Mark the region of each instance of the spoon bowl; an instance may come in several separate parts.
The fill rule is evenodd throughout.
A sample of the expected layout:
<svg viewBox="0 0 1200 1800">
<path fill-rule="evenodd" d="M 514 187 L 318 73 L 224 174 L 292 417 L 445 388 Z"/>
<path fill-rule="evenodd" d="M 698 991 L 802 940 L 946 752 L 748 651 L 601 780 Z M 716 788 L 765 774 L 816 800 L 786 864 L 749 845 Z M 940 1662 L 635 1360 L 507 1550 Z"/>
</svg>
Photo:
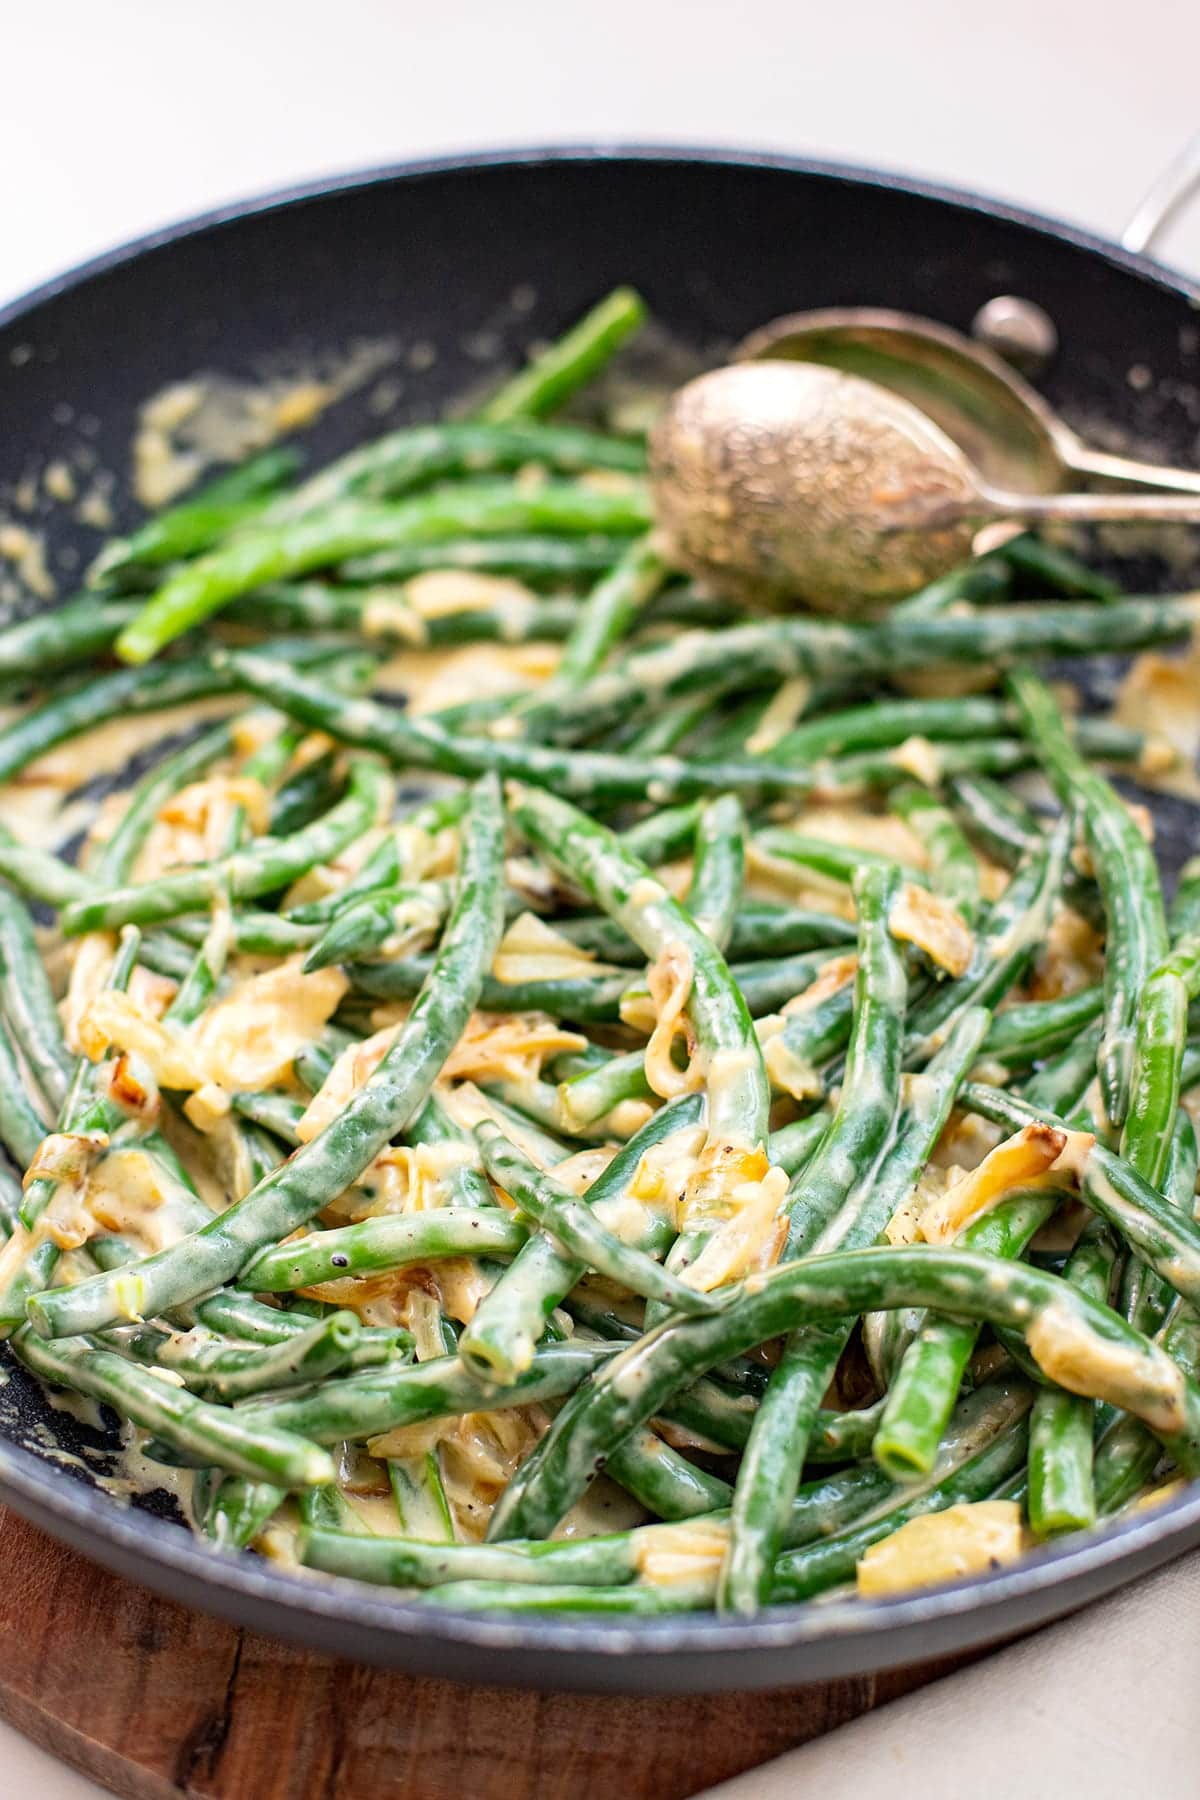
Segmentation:
<svg viewBox="0 0 1200 1800">
<path fill-rule="evenodd" d="M 819 610 L 841 614 L 873 610 L 926 584 L 970 554 L 972 526 L 959 516 L 942 528 L 905 528 L 903 517 L 970 505 L 975 495 L 970 466 L 938 426 L 900 397 L 853 375 L 815 365 L 775 361 L 729 365 L 700 376 L 676 392 L 651 433 L 650 464 L 657 524 L 675 560 L 697 577 L 735 597 L 776 603 L 800 600 Z"/>
</svg>

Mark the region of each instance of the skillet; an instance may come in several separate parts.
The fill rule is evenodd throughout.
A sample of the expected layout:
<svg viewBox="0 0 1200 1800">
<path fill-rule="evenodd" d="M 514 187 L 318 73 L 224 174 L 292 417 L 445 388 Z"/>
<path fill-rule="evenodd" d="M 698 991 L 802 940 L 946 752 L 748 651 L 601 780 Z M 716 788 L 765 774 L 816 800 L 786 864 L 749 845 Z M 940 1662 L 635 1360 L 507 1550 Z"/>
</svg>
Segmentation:
<svg viewBox="0 0 1200 1800">
<path fill-rule="evenodd" d="M 139 403 L 169 382 L 202 370 L 258 378 L 282 350 L 301 357 L 386 337 L 437 351 L 408 358 L 394 421 L 432 415 L 562 327 L 619 281 L 637 285 L 674 341 L 710 354 L 776 313 L 855 303 L 911 309 L 966 330 L 979 305 L 1000 292 L 1037 301 L 1056 323 L 1061 347 L 1042 384 L 1048 398 L 1086 435 L 1108 421 L 1135 447 L 1181 463 L 1196 462 L 1200 407 L 1200 290 L 1118 246 L 1001 205 L 876 173 L 756 154 L 664 149 L 552 149 L 412 164 L 282 193 L 165 230 L 67 274 L 0 312 L 0 491 L 87 440 L 104 468 L 125 469 Z M 1162 1508 L 973 1582 L 885 1602 L 839 1601 L 775 1610 L 751 1623 L 697 1616 L 630 1623 L 434 1612 L 353 1583 L 300 1577 L 254 1557 L 217 1555 L 181 1529 L 162 1493 L 119 1505 L 94 1480 L 112 1440 L 54 1408 L 22 1368 L 0 1367 L 0 1497 L 32 1521 L 115 1570 L 209 1612 L 334 1653 L 462 1680 L 603 1691 L 678 1692 L 778 1686 L 860 1672 L 994 1642 L 1046 1622 L 1200 1544 L 1200 1484 Z M 380 429 L 362 393 L 333 408 L 312 436 L 317 461 Z M 1162 860 L 1170 870 L 1196 847 L 1200 814 L 1186 802 L 1156 803 Z M 63 588 L 95 543 L 62 509 L 40 522 Z M 118 528 L 135 515 L 129 495 L 116 494 Z M 1166 579 L 1150 564 L 1132 579 Z"/>
</svg>

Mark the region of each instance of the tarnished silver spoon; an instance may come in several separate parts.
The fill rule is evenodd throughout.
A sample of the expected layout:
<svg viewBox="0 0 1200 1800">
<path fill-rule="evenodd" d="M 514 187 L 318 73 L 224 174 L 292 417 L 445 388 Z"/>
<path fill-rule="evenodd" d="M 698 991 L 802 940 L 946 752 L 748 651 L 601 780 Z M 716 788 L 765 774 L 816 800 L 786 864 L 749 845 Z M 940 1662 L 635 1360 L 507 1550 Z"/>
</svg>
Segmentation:
<svg viewBox="0 0 1200 1800">
<path fill-rule="evenodd" d="M 1078 485 L 1079 477 L 1200 495 L 1200 471 L 1157 465 L 1091 448 L 1006 361 L 984 346 L 937 322 L 898 310 L 846 307 L 796 313 L 773 320 L 747 337 L 734 353 L 734 360 L 796 360 L 836 368 L 872 381 L 904 397 L 933 419 L 966 455 L 986 481 L 1017 493 L 1056 492 Z M 1025 314 L 1053 335 L 1053 326 L 1037 309 L 1026 306 Z"/>
<path fill-rule="evenodd" d="M 877 608 L 922 586 L 967 557 L 976 530 L 993 520 L 1019 524 L 1125 522 L 1200 523 L 1200 496 L 1135 493 L 1025 494 L 993 486 L 927 414 L 886 388 L 817 363 L 751 360 L 702 374 L 675 393 L 650 438 L 650 472 L 658 528 L 674 561 L 691 573 L 736 596 L 779 602 L 802 600 L 819 609 L 846 614 Z"/>
</svg>

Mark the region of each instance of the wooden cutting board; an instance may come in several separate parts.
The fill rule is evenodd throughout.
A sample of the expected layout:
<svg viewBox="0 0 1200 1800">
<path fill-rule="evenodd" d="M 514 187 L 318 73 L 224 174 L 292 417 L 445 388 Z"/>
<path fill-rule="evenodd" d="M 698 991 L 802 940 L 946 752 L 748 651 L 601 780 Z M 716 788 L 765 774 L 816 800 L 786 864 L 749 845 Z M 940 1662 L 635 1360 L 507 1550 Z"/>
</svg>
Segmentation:
<svg viewBox="0 0 1200 1800">
<path fill-rule="evenodd" d="M 0 1715 L 46 1749 L 121 1795 L 143 1800 L 360 1800 L 680 1800 L 780 1754 L 970 1660 L 962 1657 L 781 1692 L 671 1698 L 615 1698 L 462 1687 L 322 1657 L 199 1615 L 105 1571 L 0 1508 Z"/>
</svg>

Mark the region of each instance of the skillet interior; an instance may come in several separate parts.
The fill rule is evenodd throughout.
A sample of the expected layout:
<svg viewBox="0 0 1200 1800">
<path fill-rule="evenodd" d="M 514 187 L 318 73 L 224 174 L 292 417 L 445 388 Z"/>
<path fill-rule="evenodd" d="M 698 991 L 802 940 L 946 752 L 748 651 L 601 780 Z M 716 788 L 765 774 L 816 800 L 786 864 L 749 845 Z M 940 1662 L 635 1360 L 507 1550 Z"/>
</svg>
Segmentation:
<svg viewBox="0 0 1200 1800">
<path fill-rule="evenodd" d="M 284 353 L 296 359 L 383 337 L 437 349 L 428 368 L 403 367 L 403 391 L 389 421 L 431 416 L 622 280 L 638 285 L 672 338 L 703 353 L 780 312 L 833 303 L 885 304 L 924 312 L 964 329 L 983 300 L 1004 291 L 1038 300 L 1058 323 L 1063 349 L 1043 384 L 1050 400 L 1085 430 L 1103 419 L 1166 457 L 1195 462 L 1200 424 L 1200 337 L 1195 296 L 1147 262 L 1012 212 L 870 175 L 766 158 L 663 151 L 608 153 L 568 150 L 387 171 L 199 221 L 103 259 L 0 313 L 0 494 L 28 470 L 91 444 L 104 468 L 125 470 L 139 403 L 166 384 L 202 370 L 258 379 Z M 1200 1492 L 1076 1547 L 1051 1550 L 983 1581 L 901 1601 L 780 1609 L 754 1625 L 690 1618 L 621 1622 L 491 1618 L 420 1611 L 356 1584 L 298 1579 L 249 1557 L 220 1559 L 171 1523 L 165 1495 L 120 1507 L 92 1484 L 106 1439 L 50 1405 L 25 1372 L 8 1364 L 0 1396 L 0 1494 L 19 1510 L 98 1558 L 196 1605 L 343 1653 L 464 1679 L 646 1692 L 775 1685 L 865 1669 L 990 1641 L 1051 1618 L 1200 1541 Z M 58 507 L 39 522 L 63 594 L 96 540 Z M 311 435 L 315 461 L 381 428 L 362 393 L 336 406 Z M 1195 807 L 1157 803 L 1162 860 L 1174 869 L 1198 840 Z M 117 490 L 117 526 L 136 514 L 128 493 Z M 1163 571 L 1148 562 L 1134 579 L 1162 586 Z M 1098 668 L 1098 691 L 1114 671 Z"/>
</svg>

